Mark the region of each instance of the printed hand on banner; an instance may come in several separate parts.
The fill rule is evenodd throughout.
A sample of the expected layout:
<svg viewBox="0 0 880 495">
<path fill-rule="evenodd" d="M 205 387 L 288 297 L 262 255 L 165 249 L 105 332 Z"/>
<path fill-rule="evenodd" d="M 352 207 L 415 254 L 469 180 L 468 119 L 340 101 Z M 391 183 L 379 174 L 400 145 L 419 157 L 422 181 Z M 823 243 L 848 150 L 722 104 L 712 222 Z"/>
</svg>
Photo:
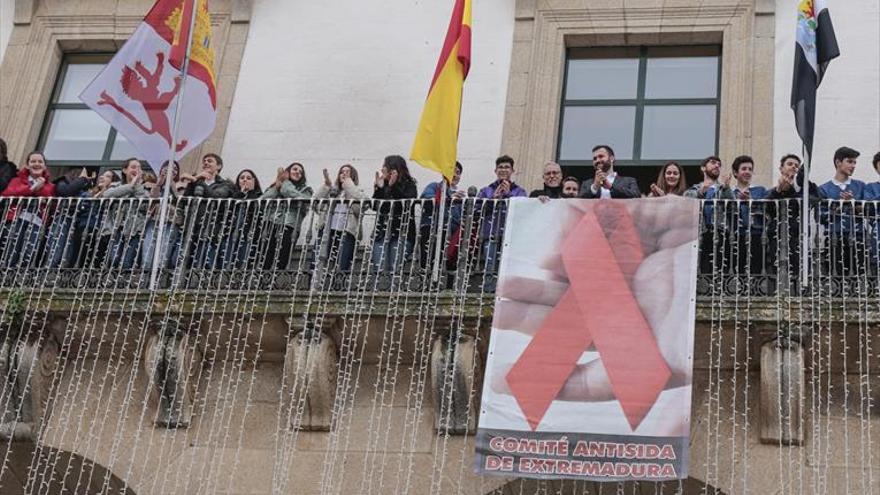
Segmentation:
<svg viewBox="0 0 880 495">
<path fill-rule="evenodd" d="M 689 349 L 680 348 L 680 342 L 667 337 L 679 333 L 682 323 L 690 319 L 689 302 L 692 297 L 689 262 L 696 231 L 687 216 L 669 215 L 669 208 L 663 207 L 664 202 L 683 201 L 679 198 L 626 204 L 640 231 L 645 258 L 637 270 L 633 283 L 633 292 L 656 337 L 660 351 L 673 374 L 666 386 L 668 390 L 687 384 Z M 545 222 L 546 215 L 521 216 L 516 219 L 523 232 L 542 232 L 540 245 L 530 244 L 528 256 L 516 256 L 503 267 L 503 275 L 499 282 L 494 328 L 534 335 L 569 287 L 560 247 L 569 233 L 586 212 L 586 202 L 566 201 L 546 206 L 558 209 L 553 215 L 560 220 L 552 225 Z M 615 399 L 606 371 L 600 359 L 577 366 L 556 400 L 581 401 L 606 401 Z M 509 394 L 505 377 L 513 363 L 497 363 L 492 388 L 498 393 Z M 598 203 L 594 210 L 603 227 L 613 228 L 618 210 Z M 599 300 L 587 310 L 613 313 L 615 309 L 613 300 Z M 539 266 L 540 270 L 522 268 L 526 263 Z M 595 277 L 602 277 L 602 266 L 596 266 Z"/>
</svg>

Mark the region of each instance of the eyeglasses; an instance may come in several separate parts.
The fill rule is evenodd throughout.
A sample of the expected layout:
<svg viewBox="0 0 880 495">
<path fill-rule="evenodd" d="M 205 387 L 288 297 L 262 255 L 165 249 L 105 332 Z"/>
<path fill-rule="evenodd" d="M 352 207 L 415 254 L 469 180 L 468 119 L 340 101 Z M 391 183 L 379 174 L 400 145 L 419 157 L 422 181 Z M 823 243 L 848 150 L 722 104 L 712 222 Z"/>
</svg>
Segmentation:
<svg viewBox="0 0 880 495">
<path fill-rule="evenodd" d="M 544 172 L 545 177 L 546 176 L 560 176 L 562 175 L 561 172 L 557 171 L 548 171 Z"/>
</svg>

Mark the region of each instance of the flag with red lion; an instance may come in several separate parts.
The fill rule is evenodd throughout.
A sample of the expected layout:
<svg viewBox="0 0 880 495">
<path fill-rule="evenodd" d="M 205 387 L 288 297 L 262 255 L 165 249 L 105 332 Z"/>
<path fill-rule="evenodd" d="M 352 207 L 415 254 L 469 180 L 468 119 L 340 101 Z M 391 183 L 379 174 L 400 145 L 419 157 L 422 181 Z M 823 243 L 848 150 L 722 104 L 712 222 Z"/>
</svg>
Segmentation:
<svg viewBox="0 0 880 495">
<path fill-rule="evenodd" d="M 103 118 L 136 147 L 140 155 L 156 170 L 169 158 L 176 110 L 178 106 L 181 114 L 174 147 L 177 160 L 205 140 L 213 130 L 216 116 L 216 92 L 211 27 L 207 0 L 158 0 L 132 36 L 98 76 L 80 95 L 80 99 Z M 187 40 L 191 40 L 190 61 L 187 69 L 185 91 L 181 94 Z"/>
</svg>

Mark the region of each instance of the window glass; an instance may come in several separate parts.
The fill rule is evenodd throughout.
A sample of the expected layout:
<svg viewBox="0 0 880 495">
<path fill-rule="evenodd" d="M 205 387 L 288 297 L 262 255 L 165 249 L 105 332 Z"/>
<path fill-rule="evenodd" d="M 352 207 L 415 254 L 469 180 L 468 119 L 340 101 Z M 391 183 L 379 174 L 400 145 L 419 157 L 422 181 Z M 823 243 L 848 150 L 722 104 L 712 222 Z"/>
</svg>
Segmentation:
<svg viewBox="0 0 880 495">
<path fill-rule="evenodd" d="M 644 111 L 641 158 L 648 160 L 655 159 L 659 160 L 674 159 L 681 160 L 692 159 L 696 160 L 714 154 L 716 137 L 716 107 L 712 105 L 684 105 L 682 106 L 647 106 Z"/>
<path fill-rule="evenodd" d="M 562 127 L 562 136 L 560 148 L 560 158 L 564 160 L 592 160 L 592 149 L 596 144 L 603 143 L 610 145 L 614 148 L 617 159 L 631 159 L 633 152 L 633 141 L 636 111 L 635 107 L 625 106 L 572 106 L 565 108 Z"/>
<path fill-rule="evenodd" d="M 104 64 L 83 63 L 81 64 L 68 64 L 64 76 L 57 103 L 81 103 L 79 96 L 85 88 L 99 73 L 103 69 Z"/>
<path fill-rule="evenodd" d="M 568 71 L 565 97 L 569 100 L 600 99 L 629 99 L 637 97 L 639 58 L 623 59 L 608 59 L 570 59 L 568 63 Z"/>
<path fill-rule="evenodd" d="M 700 159 L 716 153 L 719 128 L 721 47 L 712 45 L 669 46 L 648 47 L 572 47 L 567 50 L 566 75 L 560 114 L 557 159 L 567 172 L 580 178 L 589 178 L 592 174 L 592 148 L 599 144 L 608 144 L 615 148 L 618 167 L 626 168 L 623 174 L 650 179 L 650 172 L 670 160 L 675 160 L 687 167 L 698 167 Z M 646 193 L 651 180 L 640 185 Z"/>
<path fill-rule="evenodd" d="M 53 112 L 49 125 L 49 129 L 44 148 L 48 160 L 101 160 L 105 150 L 110 127 L 102 118 L 89 109 L 75 110 L 57 110 Z"/>
<path fill-rule="evenodd" d="M 713 98 L 717 97 L 718 81 L 718 57 L 663 57 L 661 58 L 647 58 L 645 98 L 673 98 L 677 99 L 704 98 Z"/>
<path fill-rule="evenodd" d="M 132 157 L 138 157 L 139 154 L 132 144 L 121 134 L 117 133 L 116 136 L 112 152 L 110 158 L 112 160 L 123 160 Z"/>
</svg>

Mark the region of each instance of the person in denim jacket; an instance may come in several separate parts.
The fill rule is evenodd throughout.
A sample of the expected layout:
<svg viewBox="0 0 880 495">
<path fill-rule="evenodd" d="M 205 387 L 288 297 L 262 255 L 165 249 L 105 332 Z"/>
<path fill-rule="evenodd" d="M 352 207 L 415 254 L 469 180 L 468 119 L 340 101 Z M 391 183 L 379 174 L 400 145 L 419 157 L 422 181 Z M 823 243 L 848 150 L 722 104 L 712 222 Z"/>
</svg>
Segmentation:
<svg viewBox="0 0 880 495">
<path fill-rule="evenodd" d="M 861 201 L 865 199 L 866 186 L 864 182 L 852 178 L 860 152 L 847 147 L 840 147 L 834 154 L 835 175 L 832 179 L 819 187 L 823 197 L 829 200 L 836 200 L 829 205 L 823 204 L 820 208 L 820 221 L 826 229 L 826 240 L 823 249 L 823 260 L 841 260 L 834 266 L 826 266 L 824 272 L 839 275 L 845 275 L 855 268 L 857 263 L 864 264 L 865 227 L 862 217 L 864 213 Z"/>
</svg>

